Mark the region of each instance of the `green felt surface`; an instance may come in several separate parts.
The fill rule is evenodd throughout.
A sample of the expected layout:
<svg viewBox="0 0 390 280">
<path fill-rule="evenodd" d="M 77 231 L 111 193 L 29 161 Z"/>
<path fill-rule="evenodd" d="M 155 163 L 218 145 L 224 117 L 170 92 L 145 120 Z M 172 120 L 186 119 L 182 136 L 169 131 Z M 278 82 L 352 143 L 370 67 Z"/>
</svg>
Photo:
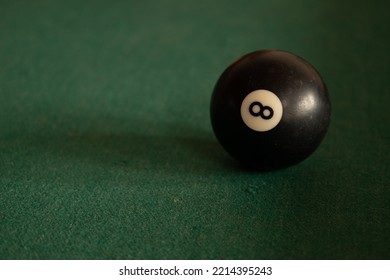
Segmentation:
<svg viewBox="0 0 390 280">
<path fill-rule="evenodd" d="M 289 1 L 178 1 L 41 1 L 0 1 L 0 258 L 7 259 L 385 259 L 390 258 L 390 225 L 389 142 L 390 136 L 389 99 L 389 19 L 386 1 L 311 1 L 307 0 Z M 209 117 L 209 102 L 214 84 L 227 65 L 239 56 L 251 51 L 266 48 L 284 49 L 300 55 L 314 64 L 326 81 L 332 98 L 332 122 L 326 138 L 315 154 L 301 164 L 276 172 L 258 173 L 244 170 L 221 149 L 212 132 Z"/>
</svg>

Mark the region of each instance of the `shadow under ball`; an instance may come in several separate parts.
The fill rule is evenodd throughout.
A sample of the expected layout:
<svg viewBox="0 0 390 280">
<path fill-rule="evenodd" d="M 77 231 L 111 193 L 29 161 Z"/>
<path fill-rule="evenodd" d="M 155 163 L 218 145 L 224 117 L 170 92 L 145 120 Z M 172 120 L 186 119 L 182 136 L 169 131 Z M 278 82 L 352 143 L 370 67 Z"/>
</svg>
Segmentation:
<svg viewBox="0 0 390 280">
<path fill-rule="evenodd" d="M 295 164 L 305 159 L 315 151 L 325 136 L 330 122 L 331 105 L 326 85 L 315 68 L 302 58 L 288 52 L 277 50 L 262 50 L 247 54 L 234 62 L 224 71 L 215 86 L 212 96 L 210 110 L 212 127 L 218 141 L 229 154 L 246 166 L 262 171 L 284 168 Z"/>
</svg>

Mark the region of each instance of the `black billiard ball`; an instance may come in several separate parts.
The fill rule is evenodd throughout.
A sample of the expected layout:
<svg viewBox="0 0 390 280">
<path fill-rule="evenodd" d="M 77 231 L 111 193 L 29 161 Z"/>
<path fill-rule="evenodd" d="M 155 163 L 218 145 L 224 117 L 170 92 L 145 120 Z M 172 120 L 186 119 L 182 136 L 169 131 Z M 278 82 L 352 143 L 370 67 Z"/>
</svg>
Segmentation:
<svg viewBox="0 0 390 280">
<path fill-rule="evenodd" d="M 315 68 L 303 59 L 291 53 L 278 50 L 263 50 L 250 53 L 233 62 L 222 74 L 215 86 L 212 96 L 210 110 L 213 130 L 222 147 L 232 156 L 248 167 L 263 171 L 287 167 L 303 160 L 313 153 L 322 141 L 328 128 L 330 120 L 331 105 L 326 85 Z"/>
</svg>

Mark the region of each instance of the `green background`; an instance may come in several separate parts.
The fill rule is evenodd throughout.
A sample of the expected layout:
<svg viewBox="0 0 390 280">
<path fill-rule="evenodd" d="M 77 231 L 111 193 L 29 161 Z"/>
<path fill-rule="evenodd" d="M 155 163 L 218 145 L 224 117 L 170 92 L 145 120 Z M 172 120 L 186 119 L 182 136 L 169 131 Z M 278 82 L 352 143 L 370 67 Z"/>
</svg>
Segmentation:
<svg viewBox="0 0 390 280">
<path fill-rule="evenodd" d="M 390 24 L 386 1 L 299 0 L 255 1 L 147 1 L 0 1 L 0 258 L 7 259 L 385 259 L 390 258 L 390 189 L 389 48 Z M 268 48 L 288 50 L 305 58 L 317 68 L 327 83 L 332 99 L 332 122 L 326 138 L 315 154 L 301 164 L 276 172 L 258 173 L 245 170 L 222 150 L 212 132 L 209 117 L 209 103 L 214 84 L 228 64 L 246 52 Z"/>
</svg>

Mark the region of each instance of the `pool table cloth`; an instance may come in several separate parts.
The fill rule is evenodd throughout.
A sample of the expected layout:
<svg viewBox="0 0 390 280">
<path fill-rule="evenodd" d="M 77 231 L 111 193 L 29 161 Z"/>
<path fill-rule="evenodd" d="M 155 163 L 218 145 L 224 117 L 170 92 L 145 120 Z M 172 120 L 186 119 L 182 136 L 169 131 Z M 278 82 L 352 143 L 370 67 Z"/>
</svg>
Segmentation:
<svg viewBox="0 0 390 280">
<path fill-rule="evenodd" d="M 206 0 L 128 1 L 57 0 L 17 1 L 5 0 L 0 2 L 0 259 L 390 259 L 390 172 L 389 63 L 390 23 L 386 1 L 311 0 L 241 1 Z M 329 131 L 318 150 L 304 162 L 286 169 L 263 173 L 246 170 L 222 149 L 212 132 L 209 114 L 209 104 L 214 85 L 223 70 L 233 61 L 246 53 L 261 49 L 283 49 L 303 57 L 317 68 L 327 84 L 332 102 L 332 115 Z"/>
</svg>

